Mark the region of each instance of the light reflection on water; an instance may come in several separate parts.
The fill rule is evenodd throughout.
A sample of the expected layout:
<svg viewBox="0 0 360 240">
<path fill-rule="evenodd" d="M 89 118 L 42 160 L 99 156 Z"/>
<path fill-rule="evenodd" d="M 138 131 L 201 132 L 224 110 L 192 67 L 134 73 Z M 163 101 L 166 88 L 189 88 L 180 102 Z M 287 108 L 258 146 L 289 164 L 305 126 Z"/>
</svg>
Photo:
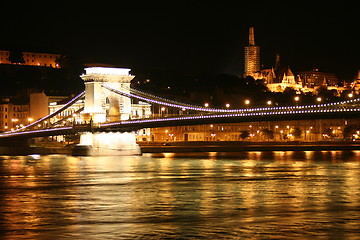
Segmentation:
<svg viewBox="0 0 360 240">
<path fill-rule="evenodd" d="M 83 157 L 55 156 L 0 157 L 0 233 L 3 239 L 177 239 L 311 239 L 359 239 L 360 205 L 360 151 L 330 151 L 318 152 L 253 152 L 229 153 L 162 154 L 126 157 Z"/>
</svg>

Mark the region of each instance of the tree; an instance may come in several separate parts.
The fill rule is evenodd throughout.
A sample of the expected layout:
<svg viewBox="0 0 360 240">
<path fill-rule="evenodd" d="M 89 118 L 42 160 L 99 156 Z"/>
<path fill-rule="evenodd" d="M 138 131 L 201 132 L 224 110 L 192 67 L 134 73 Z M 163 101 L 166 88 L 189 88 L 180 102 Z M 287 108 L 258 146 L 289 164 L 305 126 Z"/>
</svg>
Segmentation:
<svg viewBox="0 0 360 240">
<path fill-rule="evenodd" d="M 326 134 L 324 135 L 331 139 L 332 138 L 334 137 L 333 130 L 330 128 L 328 128 L 324 130 L 323 133 L 324 134 Z"/>
<path fill-rule="evenodd" d="M 285 95 L 293 96 L 296 95 L 296 90 L 294 88 L 290 87 L 286 87 L 283 92 L 284 96 Z"/>
<path fill-rule="evenodd" d="M 22 52 L 18 50 L 11 50 L 10 53 L 8 60 L 12 63 L 14 64 L 18 64 L 25 63 Z"/>
<path fill-rule="evenodd" d="M 301 131 L 300 127 L 295 127 L 292 131 L 293 136 L 297 139 L 299 139 L 300 138 L 302 134 L 302 129 Z"/>
<path fill-rule="evenodd" d="M 344 127 L 343 134 L 343 138 L 345 139 L 350 138 L 352 134 L 356 132 L 356 129 L 354 125 L 348 125 Z"/>
<path fill-rule="evenodd" d="M 241 131 L 240 137 L 243 141 L 244 140 L 250 136 L 250 135 L 249 131 L 245 130 L 246 131 Z"/>
<path fill-rule="evenodd" d="M 267 129 L 262 129 L 261 132 L 262 136 L 267 140 L 270 140 L 274 138 L 274 133 L 273 131 L 266 128 Z"/>
</svg>

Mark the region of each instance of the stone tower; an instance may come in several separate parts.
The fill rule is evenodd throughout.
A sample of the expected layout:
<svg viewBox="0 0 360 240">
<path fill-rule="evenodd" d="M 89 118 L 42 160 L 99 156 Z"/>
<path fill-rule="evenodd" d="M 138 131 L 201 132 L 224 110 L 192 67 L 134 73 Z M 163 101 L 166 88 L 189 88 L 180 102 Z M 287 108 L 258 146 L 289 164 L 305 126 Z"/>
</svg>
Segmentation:
<svg viewBox="0 0 360 240">
<path fill-rule="evenodd" d="M 249 45 L 245 47 L 245 60 L 244 77 L 249 76 L 253 76 L 254 78 L 256 71 L 257 73 L 260 69 L 260 47 L 256 45 L 255 46 L 254 28 L 250 26 L 249 31 Z"/>
<path fill-rule="evenodd" d="M 129 74 L 130 69 L 118 68 L 93 67 L 84 69 L 87 73 L 81 76 L 85 83 L 85 99 L 84 114 L 90 114 L 94 123 L 100 123 L 108 121 L 128 120 L 131 113 L 131 99 L 114 93 L 102 87 L 102 84 L 112 88 L 125 90 L 130 89 L 130 81 L 135 77 Z"/>
</svg>

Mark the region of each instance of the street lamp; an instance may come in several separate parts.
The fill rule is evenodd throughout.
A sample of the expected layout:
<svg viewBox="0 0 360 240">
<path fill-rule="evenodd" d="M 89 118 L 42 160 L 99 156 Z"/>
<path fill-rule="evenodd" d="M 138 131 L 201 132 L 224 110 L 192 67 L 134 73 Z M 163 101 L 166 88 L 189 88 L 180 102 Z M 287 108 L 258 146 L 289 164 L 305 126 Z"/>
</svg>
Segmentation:
<svg viewBox="0 0 360 240">
<path fill-rule="evenodd" d="M 249 105 L 250 104 L 250 100 L 248 99 L 245 100 L 245 105 Z"/>
<path fill-rule="evenodd" d="M 319 102 L 323 101 L 322 100 L 322 98 L 321 97 L 317 97 L 316 101 Z"/>
<path fill-rule="evenodd" d="M 225 106 L 227 107 L 225 108 L 229 108 L 230 106 L 230 104 L 228 102 Z"/>
<path fill-rule="evenodd" d="M 354 97 L 353 96 L 353 93 L 349 93 L 348 96 L 350 98 Z"/>
<path fill-rule="evenodd" d="M 272 101 L 270 100 L 268 100 L 267 103 L 267 105 L 270 105 L 268 106 L 272 105 Z"/>
<path fill-rule="evenodd" d="M 295 102 L 297 102 L 301 99 L 300 98 L 299 96 L 295 96 L 294 98 Z"/>
<path fill-rule="evenodd" d="M 206 102 L 204 105 L 205 107 L 209 107 L 209 103 Z"/>
</svg>

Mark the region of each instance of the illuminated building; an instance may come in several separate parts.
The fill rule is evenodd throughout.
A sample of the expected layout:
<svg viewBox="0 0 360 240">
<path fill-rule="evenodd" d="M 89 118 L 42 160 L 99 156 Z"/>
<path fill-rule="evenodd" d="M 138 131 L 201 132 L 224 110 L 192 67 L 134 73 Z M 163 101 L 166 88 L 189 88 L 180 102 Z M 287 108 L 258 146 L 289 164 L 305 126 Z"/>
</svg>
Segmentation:
<svg viewBox="0 0 360 240">
<path fill-rule="evenodd" d="M 326 85 L 324 86 L 341 87 L 340 82 L 336 74 L 324 72 L 320 72 L 318 69 L 314 69 L 311 71 L 306 71 L 298 72 L 298 74 L 301 79 L 303 83 L 303 86 L 309 88 L 317 88 L 315 87 Z"/>
<path fill-rule="evenodd" d="M 40 66 L 58 68 L 60 67 L 57 61 L 61 56 L 60 54 L 41 53 L 29 52 L 21 52 L 21 56 L 23 61 L 20 62 L 22 63 L 15 63 L 11 61 L 10 60 L 11 51 L 4 50 L 0 50 L 0 64 L 16 64 L 21 65 L 36 66 Z"/>
<path fill-rule="evenodd" d="M 254 29 L 252 26 L 249 30 L 249 45 L 245 47 L 245 62 L 244 77 L 249 76 L 250 76 L 254 77 L 255 73 L 259 71 L 260 69 L 260 47 L 256 45 L 255 46 Z"/>
<path fill-rule="evenodd" d="M 5 131 L 14 130 L 30 123 L 33 119 L 29 117 L 29 107 L 27 103 L 25 103 L 21 100 L 16 99 L 4 98 L 0 103 L 0 131 Z"/>
<path fill-rule="evenodd" d="M 300 72 L 295 76 L 292 72 L 289 67 L 284 68 L 280 66 L 280 59 L 279 55 L 276 55 L 276 60 L 274 68 L 264 69 L 260 69 L 260 47 L 255 45 L 254 30 L 252 26 L 249 30 L 249 45 L 245 47 L 245 62 L 244 77 L 250 76 L 257 80 L 263 80 L 271 92 L 282 92 L 287 88 L 292 88 L 299 92 L 304 92 L 302 93 L 310 92 L 314 93 L 319 86 L 326 86 L 328 90 L 335 90 L 340 94 L 343 90 L 348 90 L 334 73 L 321 72 L 317 69 L 310 71 L 304 71 Z M 360 89 L 360 82 L 359 76 L 357 85 L 356 89 Z M 355 85 L 354 81 L 353 85 Z"/>
<path fill-rule="evenodd" d="M 257 122 L 242 123 L 222 124 L 192 125 L 194 126 L 180 126 L 157 128 L 153 128 L 151 131 L 151 141 L 160 142 L 189 141 L 252 141 L 256 142 L 271 141 L 302 141 L 309 142 L 314 141 L 333 140 L 335 139 L 340 140 L 344 140 L 344 134 L 346 126 L 352 126 L 355 128 L 360 130 L 360 121 L 357 119 L 346 120 L 342 119 L 330 120 L 314 120 L 292 121 Z M 244 139 L 242 137 L 242 132 L 247 132 L 248 136 Z M 352 138 L 352 136 L 347 136 L 347 138 Z"/>
<path fill-rule="evenodd" d="M 271 92 L 282 92 L 287 88 L 292 88 L 298 91 L 302 91 L 302 84 L 300 83 L 296 80 L 294 75 L 289 67 L 286 68 L 282 70 L 277 70 L 277 78 L 275 74 L 275 76 L 270 83 L 268 82 L 267 86 Z"/>
</svg>

